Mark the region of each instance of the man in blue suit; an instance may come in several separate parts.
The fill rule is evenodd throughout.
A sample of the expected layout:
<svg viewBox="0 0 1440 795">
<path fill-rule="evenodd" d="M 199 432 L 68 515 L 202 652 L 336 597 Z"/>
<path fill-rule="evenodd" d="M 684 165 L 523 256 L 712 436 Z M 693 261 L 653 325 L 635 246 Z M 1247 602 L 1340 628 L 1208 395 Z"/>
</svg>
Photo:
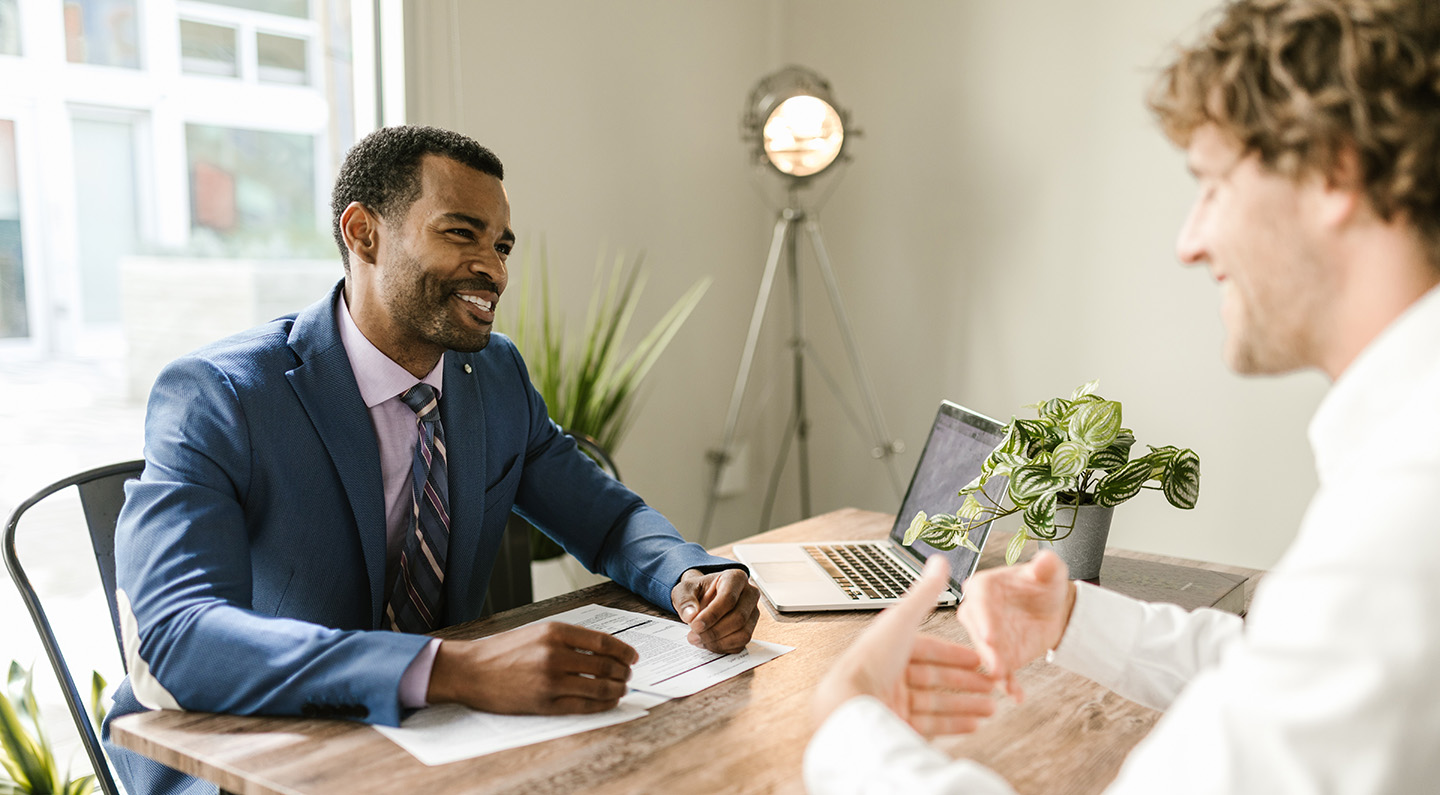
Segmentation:
<svg viewBox="0 0 1440 795">
<path fill-rule="evenodd" d="M 117 592 L 129 677 L 118 691 L 112 717 L 157 707 L 246 714 L 337 716 L 395 726 L 404 709 L 449 701 L 501 713 L 576 713 L 609 710 L 624 693 L 635 650 L 609 635 L 556 623 L 471 641 L 436 640 L 424 632 L 478 617 L 508 515 L 513 508 L 561 543 L 577 559 L 689 623 L 692 643 L 726 653 L 744 648 L 758 619 L 758 593 L 743 567 L 684 541 L 666 519 L 591 463 L 550 419 L 512 342 L 490 332 L 507 279 L 506 260 L 514 242 L 500 160 L 468 137 L 429 127 L 382 129 L 359 142 L 345 158 L 333 195 L 334 232 L 345 264 L 345 278 L 329 295 L 303 311 L 208 346 L 167 366 L 152 390 L 146 418 L 146 468 L 130 487 L 117 530 Z M 131 794 L 215 788 L 112 745 L 108 749 Z"/>
</svg>

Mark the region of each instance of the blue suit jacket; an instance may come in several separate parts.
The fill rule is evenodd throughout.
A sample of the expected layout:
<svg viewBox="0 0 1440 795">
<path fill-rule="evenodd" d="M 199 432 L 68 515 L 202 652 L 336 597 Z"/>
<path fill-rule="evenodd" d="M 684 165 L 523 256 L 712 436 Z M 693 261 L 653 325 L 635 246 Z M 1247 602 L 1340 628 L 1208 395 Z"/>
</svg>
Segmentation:
<svg viewBox="0 0 1440 795">
<path fill-rule="evenodd" d="M 151 704 L 156 684 L 184 709 L 245 714 L 326 714 L 396 725 L 401 717 L 397 694 L 401 675 L 430 638 L 381 630 L 386 567 L 384 502 L 376 437 L 333 317 L 339 284 L 329 296 L 299 313 L 216 343 L 172 363 L 159 375 L 150 397 L 146 421 L 146 467 L 140 480 L 129 484 L 116 538 L 117 586 L 133 611 L 139 643 L 126 645 L 132 675 L 121 688 L 112 717 L 140 709 L 131 685 Z M 452 526 L 445 583 L 445 625 L 478 618 L 508 515 L 514 509 L 554 538 L 588 568 L 605 574 L 662 609 L 671 610 L 669 592 L 686 569 L 736 566 L 682 540 L 671 524 L 628 489 L 605 475 L 551 421 L 512 342 L 497 333 L 479 354 L 446 353 L 441 409 L 447 440 Z M 129 754 L 115 754 L 122 778 L 134 795 L 183 783 L 172 771 Z"/>
</svg>

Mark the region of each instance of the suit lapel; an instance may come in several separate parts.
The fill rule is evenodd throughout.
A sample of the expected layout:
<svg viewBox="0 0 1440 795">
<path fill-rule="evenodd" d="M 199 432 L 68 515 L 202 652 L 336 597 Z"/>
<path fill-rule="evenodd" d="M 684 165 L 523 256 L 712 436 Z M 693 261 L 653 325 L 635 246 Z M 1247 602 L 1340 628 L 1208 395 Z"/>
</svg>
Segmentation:
<svg viewBox="0 0 1440 795">
<path fill-rule="evenodd" d="M 441 419 L 446 433 L 451 523 L 447 569 L 445 581 L 445 626 L 476 616 L 485 597 L 483 584 L 488 580 L 476 570 L 484 523 L 484 495 L 488 477 L 486 469 L 485 407 L 478 375 L 465 372 L 465 365 L 472 359 L 471 355 L 451 351 L 446 354 L 441 403 Z M 474 605 L 469 611 L 460 608 L 467 605 Z"/>
<path fill-rule="evenodd" d="M 300 312 L 292 328 L 289 342 L 301 363 L 286 376 L 326 448 L 339 477 L 354 516 L 367 571 L 372 604 L 372 626 L 378 626 L 383 603 L 386 559 L 384 498 L 377 439 L 334 319 L 335 304 L 343 281 L 325 299 Z"/>
</svg>

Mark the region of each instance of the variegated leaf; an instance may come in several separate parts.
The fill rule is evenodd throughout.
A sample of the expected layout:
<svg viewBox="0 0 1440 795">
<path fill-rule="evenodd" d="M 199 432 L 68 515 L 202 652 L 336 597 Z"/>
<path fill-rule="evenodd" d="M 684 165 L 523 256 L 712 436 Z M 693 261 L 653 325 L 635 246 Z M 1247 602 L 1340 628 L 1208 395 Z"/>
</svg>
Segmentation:
<svg viewBox="0 0 1440 795">
<path fill-rule="evenodd" d="M 1096 379 L 1081 385 L 1075 389 L 1071 396 L 1071 400 L 1077 400 L 1082 397 L 1093 394 L 1098 388 L 1100 380 Z"/>
<path fill-rule="evenodd" d="M 1137 494 L 1150 475 L 1150 464 L 1142 457 L 1107 475 L 1096 487 L 1095 498 L 1097 504 L 1104 506 L 1112 506 L 1119 505 Z"/>
<path fill-rule="evenodd" d="M 913 518 L 904 535 L 902 543 L 907 546 L 912 545 L 920 535 L 927 527 L 927 514 L 923 511 L 919 511 Z"/>
<path fill-rule="evenodd" d="M 1012 473 L 1008 488 L 1008 496 L 1016 505 L 1023 506 L 1030 504 L 1040 494 L 1060 488 L 1061 482 L 1051 476 L 1048 465 L 1031 464 L 1018 468 Z"/>
<path fill-rule="evenodd" d="M 1151 452 L 1141 458 L 1150 462 L 1151 468 L 1150 479 L 1160 479 L 1180 449 L 1172 446 L 1158 447 L 1148 446 Z"/>
<path fill-rule="evenodd" d="M 1121 428 L 1122 414 L 1121 405 L 1114 401 L 1096 401 L 1079 406 L 1069 419 L 1068 430 L 1071 438 L 1080 441 L 1092 450 L 1099 450 L 1109 446 L 1117 437 Z"/>
<path fill-rule="evenodd" d="M 1168 501 L 1177 508 L 1190 509 L 1194 507 L 1198 499 L 1200 477 L 1198 455 L 1188 448 L 1177 452 L 1169 464 L 1162 478 L 1162 489 Z"/>
<path fill-rule="evenodd" d="M 1063 422 L 1066 414 L 1072 404 L 1071 401 L 1060 398 L 1052 398 L 1044 403 L 1040 410 L 1041 416 L 1045 417 L 1057 422 Z"/>
<path fill-rule="evenodd" d="M 1047 537 L 1047 532 L 1053 532 L 1057 501 L 1057 492 L 1052 491 L 1039 495 L 1025 510 L 1023 516 L 1024 524 L 1033 529 L 1032 535 L 1041 538 Z"/>
<path fill-rule="evenodd" d="M 1057 478 L 1072 478 L 1084 471 L 1091 456 L 1089 451 L 1079 442 L 1072 440 L 1058 444 L 1052 453 L 1050 462 L 1051 474 Z"/>
<path fill-rule="evenodd" d="M 966 497 L 956 514 L 959 518 L 972 521 L 979 519 L 985 511 L 985 507 L 972 494 Z"/>
<path fill-rule="evenodd" d="M 1007 546 L 1006 555 L 1006 561 L 1007 565 L 1013 565 L 1018 559 L 1023 550 L 1027 537 L 1024 528 L 1016 532 Z"/>
</svg>

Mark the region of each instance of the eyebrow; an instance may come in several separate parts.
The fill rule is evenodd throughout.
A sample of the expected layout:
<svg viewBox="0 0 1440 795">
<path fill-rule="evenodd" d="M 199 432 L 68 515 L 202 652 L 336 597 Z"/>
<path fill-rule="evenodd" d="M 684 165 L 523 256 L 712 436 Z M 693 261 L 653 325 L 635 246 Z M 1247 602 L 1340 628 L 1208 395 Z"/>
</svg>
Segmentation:
<svg viewBox="0 0 1440 795">
<path fill-rule="evenodd" d="M 454 221 L 466 224 L 478 230 L 484 230 L 488 228 L 488 224 L 483 220 L 467 214 L 458 212 L 447 212 L 442 215 L 443 218 Z M 513 243 L 517 240 L 513 230 L 507 228 L 502 231 L 500 238 L 501 242 Z"/>
</svg>

